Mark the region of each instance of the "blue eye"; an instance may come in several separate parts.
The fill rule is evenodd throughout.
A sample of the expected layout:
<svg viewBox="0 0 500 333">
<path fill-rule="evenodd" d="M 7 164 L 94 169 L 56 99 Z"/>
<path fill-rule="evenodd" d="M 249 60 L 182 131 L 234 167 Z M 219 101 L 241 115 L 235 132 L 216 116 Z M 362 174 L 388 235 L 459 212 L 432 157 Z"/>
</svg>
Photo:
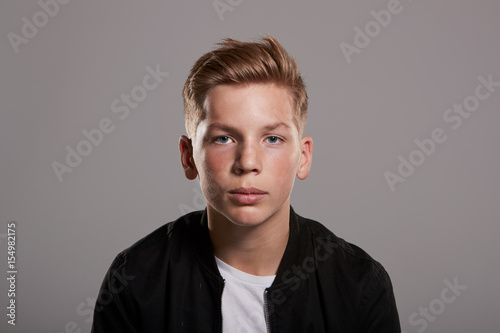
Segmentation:
<svg viewBox="0 0 500 333">
<path fill-rule="evenodd" d="M 271 136 L 267 138 L 267 141 L 270 143 L 275 144 L 273 143 L 278 143 L 280 139 L 278 137 L 274 136 Z"/>
<path fill-rule="evenodd" d="M 228 143 L 229 141 L 229 137 L 225 136 L 220 136 L 222 137 L 219 137 L 215 140 L 219 143 Z"/>
</svg>

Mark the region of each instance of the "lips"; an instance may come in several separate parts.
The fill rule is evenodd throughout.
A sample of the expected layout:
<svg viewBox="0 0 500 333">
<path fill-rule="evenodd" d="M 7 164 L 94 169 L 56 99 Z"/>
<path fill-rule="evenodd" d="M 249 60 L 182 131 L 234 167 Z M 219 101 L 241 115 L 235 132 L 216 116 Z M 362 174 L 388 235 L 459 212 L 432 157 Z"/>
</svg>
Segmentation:
<svg viewBox="0 0 500 333">
<path fill-rule="evenodd" d="M 235 201 L 240 204 L 254 204 L 258 202 L 264 198 L 268 193 L 257 188 L 249 187 L 251 188 L 244 188 L 242 187 L 237 189 L 229 191 L 230 197 Z"/>
</svg>

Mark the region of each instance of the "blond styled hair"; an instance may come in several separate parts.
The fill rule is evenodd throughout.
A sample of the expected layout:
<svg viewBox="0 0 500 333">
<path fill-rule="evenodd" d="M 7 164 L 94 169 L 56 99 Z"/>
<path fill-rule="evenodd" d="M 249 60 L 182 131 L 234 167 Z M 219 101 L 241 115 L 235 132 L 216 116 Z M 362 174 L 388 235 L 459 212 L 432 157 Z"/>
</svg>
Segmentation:
<svg viewBox="0 0 500 333">
<path fill-rule="evenodd" d="M 268 35 L 257 42 L 242 42 L 228 38 L 217 44 L 218 48 L 205 54 L 196 61 L 190 72 L 183 89 L 185 126 L 189 137 L 193 138 L 199 122 L 206 118 L 205 103 L 209 90 L 219 85 L 234 85 L 258 83 L 273 83 L 288 90 L 293 101 L 295 125 L 301 135 L 306 125 L 308 100 L 305 84 L 298 70 L 296 60 L 290 56 L 276 39 Z"/>
</svg>

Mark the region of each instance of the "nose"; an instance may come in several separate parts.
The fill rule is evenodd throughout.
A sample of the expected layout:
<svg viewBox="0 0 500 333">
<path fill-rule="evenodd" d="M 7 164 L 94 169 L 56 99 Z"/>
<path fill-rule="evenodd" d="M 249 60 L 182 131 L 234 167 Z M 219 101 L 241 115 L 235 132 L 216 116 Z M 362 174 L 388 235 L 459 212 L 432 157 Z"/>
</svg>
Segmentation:
<svg viewBox="0 0 500 333">
<path fill-rule="evenodd" d="M 239 174 L 243 174 L 253 172 L 259 174 L 262 167 L 260 157 L 260 151 L 258 145 L 250 142 L 246 142 L 241 144 L 238 148 L 237 154 L 234 165 L 234 169 L 235 173 Z"/>
</svg>

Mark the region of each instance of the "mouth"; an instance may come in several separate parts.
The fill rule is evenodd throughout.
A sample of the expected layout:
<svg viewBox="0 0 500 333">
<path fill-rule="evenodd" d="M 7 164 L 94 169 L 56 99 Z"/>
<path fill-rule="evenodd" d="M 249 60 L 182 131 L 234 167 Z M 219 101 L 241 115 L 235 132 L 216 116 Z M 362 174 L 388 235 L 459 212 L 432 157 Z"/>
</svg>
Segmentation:
<svg viewBox="0 0 500 333">
<path fill-rule="evenodd" d="M 236 189 L 229 191 L 230 197 L 236 202 L 240 204 L 254 204 L 258 202 L 264 198 L 268 193 L 259 189 L 251 187 L 252 188 L 245 188 L 241 187 Z"/>
</svg>

